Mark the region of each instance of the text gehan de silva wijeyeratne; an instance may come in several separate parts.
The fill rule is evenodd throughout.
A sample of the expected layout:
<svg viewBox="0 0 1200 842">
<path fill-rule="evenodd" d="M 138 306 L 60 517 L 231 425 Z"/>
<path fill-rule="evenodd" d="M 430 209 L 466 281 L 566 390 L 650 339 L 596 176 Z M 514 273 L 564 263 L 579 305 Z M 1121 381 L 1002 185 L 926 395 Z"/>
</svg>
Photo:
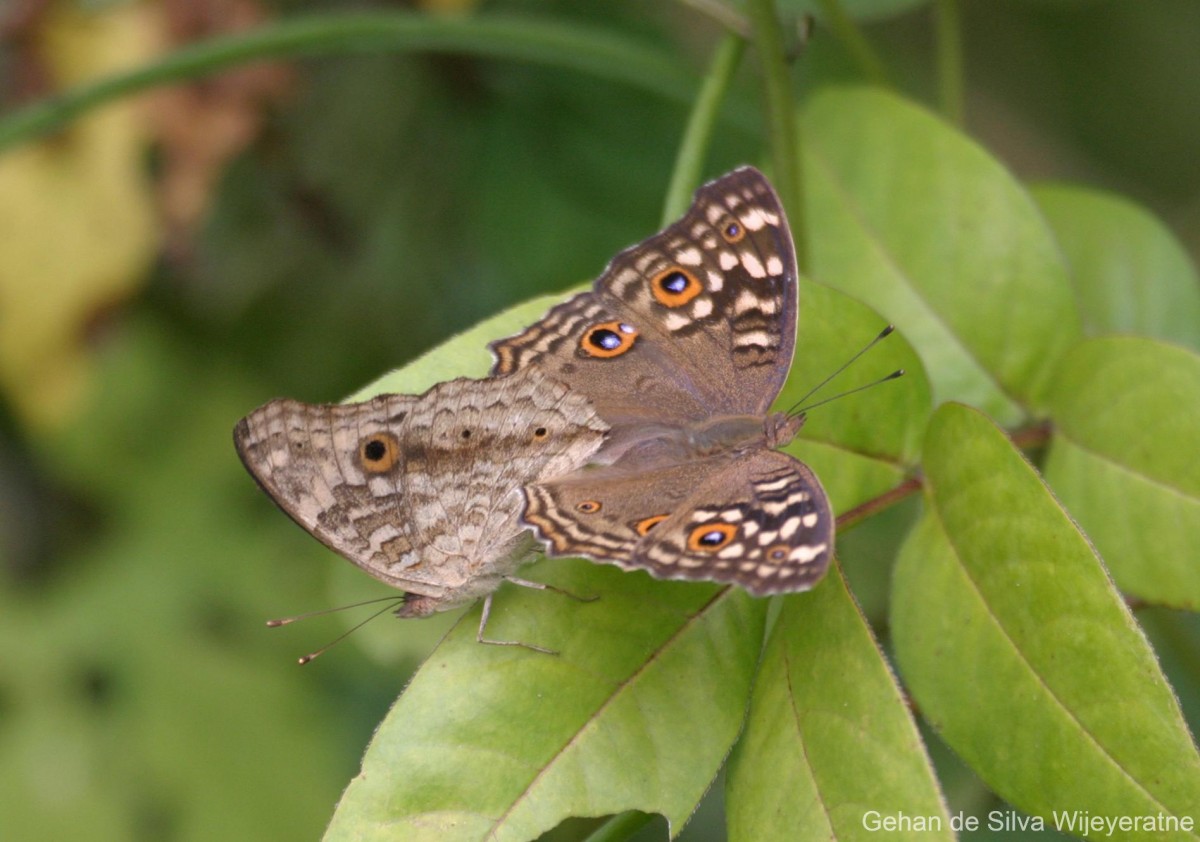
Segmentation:
<svg viewBox="0 0 1200 842">
<path fill-rule="evenodd" d="M 870 810 L 863 813 L 862 826 L 869 831 L 925 831 L 936 832 L 948 828 L 954 831 L 974 831 L 984 829 L 992 831 L 1044 831 L 1049 829 L 1080 836 L 1111 836 L 1115 833 L 1136 833 L 1193 832 L 1196 826 L 1195 817 L 1163 814 L 1125 815 L 1103 815 L 1081 810 L 1053 811 L 1049 820 L 1039 816 L 1028 816 L 1013 810 L 992 810 L 985 816 L 967 815 L 961 812 L 950 816 L 891 813 Z"/>
</svg>

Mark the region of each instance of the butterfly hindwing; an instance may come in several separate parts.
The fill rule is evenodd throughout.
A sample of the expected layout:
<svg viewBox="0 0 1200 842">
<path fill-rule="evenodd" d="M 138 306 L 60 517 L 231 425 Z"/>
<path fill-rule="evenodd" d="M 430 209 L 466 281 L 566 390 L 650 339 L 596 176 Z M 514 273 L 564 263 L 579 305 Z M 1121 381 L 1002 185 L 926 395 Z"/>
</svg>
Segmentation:
<svg viewBox="0 0 1200 842">
<path fill-rule="evenodd" d="M 832 557 L 834 520 L 827 498 L 817 478 L 807 466 L 787 454 L 765 450 L 743 456 L 724 467 L 670 516 L 648 532 L 635 548 L 631 562 L 662 578 L 696 579 L 736 583 L 757 596 L 807 589 L 823 576 Z"/>
<path fill-rule="evenodd" d="M 546 543 L 548 555 L 588 557 L 630 569 L 644 569 L 659 578 L 735 582 L 756 595 L 807 589 L 824 574 L 833 551 L 833 516 L 818 480 L 807 467 L 787 454 L 764 450 L 734 458 L 715 458 L 633 472 L 619 466 L 595 469 L 528 487 L 524 519 Z"/>
</svg>

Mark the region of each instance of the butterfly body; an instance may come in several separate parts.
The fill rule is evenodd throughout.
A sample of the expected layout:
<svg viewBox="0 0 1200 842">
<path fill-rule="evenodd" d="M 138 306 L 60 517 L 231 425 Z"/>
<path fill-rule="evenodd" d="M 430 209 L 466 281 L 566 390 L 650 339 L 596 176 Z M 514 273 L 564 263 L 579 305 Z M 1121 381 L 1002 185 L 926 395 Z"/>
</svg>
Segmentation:
<svg viewBox="0 0 1200 842">
<path fill-rule="evenodd" d="M 821 578 L 833 552 L 833 518 L 826 495 L 812 472 L 797 459 L 773 449 L 793 440 L 804 417 L 769 412 L 786 379 L 794 347 L 797 310 L 797 276 L 794 251 L 783 210 L 764 176 L 746 166 L 700 188 L 687 215 L 655 236 L 618 254 L 590 290 L 564 302 L 522 333 L 492 344 L 497 376 L 537 367 L 587 397 L 611 429 L 589 468 L 526 486 L 524 518 L 554 556 L 579 555 L 664 577 L 734 582 L 757 594 L 804 590 Z"/>
<path fill-rule="evenodd" d="M 318 405 L 289 400 L 271 401 L 237 423 L 234 443 L 247 469 L 275 502 L 307 531 L 375 577 L 409 594 L 399 616 L 420 616 L 461 605 L 492 593 L 537 547 L 519 518 L 523 503 L 520 490 L 526 484 L 564 474 L 586 463 L 602 442 L 607 426 L 597 418 L 587 400 L 534 369 L 510 377 L 485 380 L 459 379 L 440 384 L 421 395 L 383 395 L 363 403 Z"/>
</svg>

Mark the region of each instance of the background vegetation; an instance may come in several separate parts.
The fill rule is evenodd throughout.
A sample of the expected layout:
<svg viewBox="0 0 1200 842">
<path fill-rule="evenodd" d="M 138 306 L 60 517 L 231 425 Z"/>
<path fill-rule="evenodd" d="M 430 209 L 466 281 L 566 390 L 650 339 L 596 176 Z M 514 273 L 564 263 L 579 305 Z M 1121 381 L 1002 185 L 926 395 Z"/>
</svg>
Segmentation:
<svg viewBox="0 0 1200 842">
<path fill-rule="evenodd" d="M 261 619 L 345 602 L 382 591 L 282 518 L 238 466 L 229 438 L 234 420 L 271 396 L 333 401 L 465 328 L 535 294 L 559 291 L 594 276 L 612 253 L 656 230 L 696 85 L 722 33 L 697 4 L 490 2 L 483 12 L 532 16 L 581 35 L 577 49 L 542 55 L 511 32 L 441 47 L 349 35 L 320 41 L 335 25 L 316 26 L 315 58 L 246 67 L 105 106 L 45 137 L 0 151 L 0 830 L 12 838 L 165 839 L 313 838 L 323 829 L 375 726 L 455 616 L 398 625 L 383 619 L 305 670 L 293 658 L 333 638 L 344 624 L 329 619 L 268 633 Z M 1114 191 L 1147 206 L 1183 244 L 1160 250 L 1184 264 L 1200 250 L 1200 7 L 1188 0 L 917 2 L 845 2 L 858 27 L 839 26 L 838 3 L 811 3 L 824 13 L 795 67 L 795 84 L 805 100 L 837 83 L 872 82 L 945 112 L 1025 182 L 1066 180 Z M 337 3 L 212 2 L 208 3 L 20 3 L 5 7 L 0 138 L 27 114 L 20 105 L 224 32 L 347 8 Z M 853 590 L 886 647 L 891 546 L 916 509 L 910 502 L 842 542 Z M 759 68 L 752 53 L 735 79 L 703 168 L 706 176 L 764 157 Z M 1192 726 L 1200 720 L 1200 630 L 1193 615 L 1146 606 L 1138 612 Z M 925 734 L 951 811 L 982 815 L 1001 802 L 929 733 Z M 724 839 L 719 786 L 684 832 L 686 839 Z M 1038 195 L 1047 215 L 1071 195 L 1045 186 Z M 584 50 L 598 38 L 610 38 L 620 62 Z M 1155 296 L 1134 296 L 1113 308 L 1128 313 Z M 447 4 L 429 3 L 418 14 L 450 14 Z M 579 838 L 586 824 L 562 828 L 560 838 Z M 806 4 L 780 4 L 790 17 Z"/>
</svg>

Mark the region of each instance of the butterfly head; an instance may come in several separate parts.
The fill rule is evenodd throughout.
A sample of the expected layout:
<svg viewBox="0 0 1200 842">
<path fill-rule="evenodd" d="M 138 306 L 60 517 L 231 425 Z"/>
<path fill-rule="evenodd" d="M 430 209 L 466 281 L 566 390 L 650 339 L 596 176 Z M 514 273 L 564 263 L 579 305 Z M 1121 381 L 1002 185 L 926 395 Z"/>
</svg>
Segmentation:
<svg viewBox="0 0 1200 842">
<path fill-rule="evenodd" d="M 779 412 L 768 415 L 764 424 L 764 431 L 767 449 L 775 449 L 789 444 L 797 435 L 807 419 L 807 414 L 803 412 L 793 414 Z"/>
</svg>

